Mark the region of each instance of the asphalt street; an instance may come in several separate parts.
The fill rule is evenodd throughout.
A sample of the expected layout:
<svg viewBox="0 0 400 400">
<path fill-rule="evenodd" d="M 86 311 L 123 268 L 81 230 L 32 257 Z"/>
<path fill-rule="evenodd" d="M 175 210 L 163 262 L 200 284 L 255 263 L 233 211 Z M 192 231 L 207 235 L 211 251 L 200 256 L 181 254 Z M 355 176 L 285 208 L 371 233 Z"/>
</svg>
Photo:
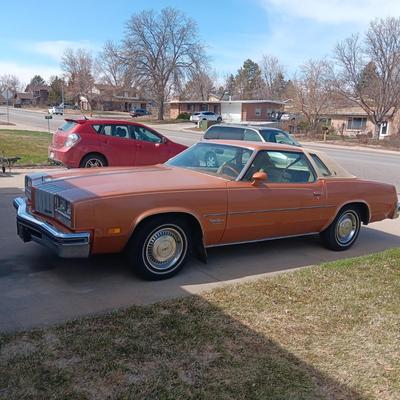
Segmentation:
<svg viewBox="0 0 400 400">
<path fill-rule="evenodd" d="M 70 319 L 108 311 L 133 305 L 148 304 L 174 297 L 200 293 L 211 288 L 240 280 L 247 280 L 336 259 L 368 254 L 390 248 L 400 246 L 400 220 L 387 220 L 364 227 L 356 244 L 347 252 L 332 252 L 321 246 L 317 237 L 304 237 L 251 244 L 208 249 L 208 263 L 204 264 L 195 259 L 190 260 L 181 273 L 169 280 L 157 282 L 146 282 L 139 279 L 127 268 L 123 255 L 98 256 L 82 260 L 59 259 L 46 249 L 34 243 L 25 244 L 16 236 L 15 215 L 11 199 L 22 194 L 25 170 L 16 170 L 13 175 L 0 174 L 0 286 L 0 332 L 27 329 L 32 327 L 49 325 Z M 351 149 L 331 148 L 323 148 L 350 171 L 362 177 L 395 183 L 399 191 L 399 174 L 400 159 L 397 154 Z M 187 144 L 195 143 L 201 135 L 177 129 L 176 125 L 157 125 L 156 129 L 175 140 Z M 37 129 L 43 129 L 44 116 L 13 109 L 26 124 L 37 124 Z M 57 124 L 62 122 L 63 117 L 56 117 Z M 190 125 L 182 124 L 180 129 Z"/>
</svg>

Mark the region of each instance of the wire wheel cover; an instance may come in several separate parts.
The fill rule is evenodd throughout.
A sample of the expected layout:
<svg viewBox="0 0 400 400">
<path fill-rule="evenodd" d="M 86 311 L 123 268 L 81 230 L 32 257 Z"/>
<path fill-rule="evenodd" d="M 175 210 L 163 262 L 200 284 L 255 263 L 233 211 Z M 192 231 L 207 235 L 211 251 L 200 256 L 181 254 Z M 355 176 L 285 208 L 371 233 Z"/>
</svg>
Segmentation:
<svg viewBox="0 0 400 400">
<path fill-rule="evenodd" d="M 182 256 L 186 253 L 187 245 L 187 241 L 184 232 L 177 227 L 168 225 L 169 226 L 160 227 L 151 233 L 147 239 L 143 251 L 143 255 L 146 262 L 152 269 L 162 272 L 163 271 L 168 270 L 172 267 L 176 267 L 179 265 L 178 261 L 182 260 Z"/>
</svg>

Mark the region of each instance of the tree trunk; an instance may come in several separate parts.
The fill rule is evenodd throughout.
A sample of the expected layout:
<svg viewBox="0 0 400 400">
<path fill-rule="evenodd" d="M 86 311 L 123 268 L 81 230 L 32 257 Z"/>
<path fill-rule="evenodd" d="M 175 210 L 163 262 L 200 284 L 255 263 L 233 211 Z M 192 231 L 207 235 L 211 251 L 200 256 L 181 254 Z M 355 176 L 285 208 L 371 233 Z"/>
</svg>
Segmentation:
<svg viewBox="0 0 400 400">
<path fill-rule="evenodd" d="M 379 141 L 380 135 L 380 124 L 376 123 L 375 122 L 374 127 L 373 139 L 378 139 Z"/>
<path fill-rule="evenodd" d="M 158 116 L 158 120 L 163 120 L 164 118 L 164 99 L 160 99 L 159 101 Z"/>
</svg>

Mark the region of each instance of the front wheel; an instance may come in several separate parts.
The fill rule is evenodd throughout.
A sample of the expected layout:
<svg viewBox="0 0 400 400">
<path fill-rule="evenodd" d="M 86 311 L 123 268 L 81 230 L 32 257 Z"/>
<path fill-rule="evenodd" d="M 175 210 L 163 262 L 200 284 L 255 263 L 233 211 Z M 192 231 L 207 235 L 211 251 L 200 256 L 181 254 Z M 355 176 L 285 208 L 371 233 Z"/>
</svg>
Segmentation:
<svg viewBox="0 0 400 400">
<path fill-rule="evenodd" d="M 341 251 L 346 250 L 352 246 L 356 240 L 360 232 L 361 222 L 360 213 L 357 207 L 351 206 L 347 206 L 342 209 L 328 228 L 320 234 L 321 239 L 326 247 L 335 251 Z"/>
<path fill-rule="evenodd" d="M 217 122 L 220 122 L 218 123 L 222 122 L 222 118 L 220 117 L 218 117 L 217 120 Z"/>
<path fill-rule="evenodd" d="M 128 251 L 129 263 L 136 273 L 145 279 L 150 280 L 156 280 L 167 279 L 178 273 L 183 267 L 189 256 L 191 244 L 190 230 L 185 221 L 180 218 L 173 219 L 169 217 L 155 217 L 139 227 L 137 232 L 135 232 L 129 244 Z"/>
</svg>

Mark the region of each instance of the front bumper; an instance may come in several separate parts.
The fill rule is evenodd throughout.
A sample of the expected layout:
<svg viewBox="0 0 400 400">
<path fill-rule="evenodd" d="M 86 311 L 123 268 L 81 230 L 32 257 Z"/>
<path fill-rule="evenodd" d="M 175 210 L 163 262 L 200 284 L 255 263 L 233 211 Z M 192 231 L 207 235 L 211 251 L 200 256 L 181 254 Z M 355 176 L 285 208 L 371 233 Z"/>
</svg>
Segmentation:
<svg viewBox="0 0 400 400">
<path fill-rule="evenodd" d="M 85 258 L 89 256 L 90 252 L 90 232 L 66 233 L 60 231 L 55 227 L 46 222 L 40 220 L 30 213 L 27 209 L 27 205 L 24 198 L 19 197 L 13 200 L 13 204 L 17 211 L 17 230 L 18 234 L 24 242 L 34 241 L 53 250 L 59 257 L 66 258 Z"/>
</svg>

